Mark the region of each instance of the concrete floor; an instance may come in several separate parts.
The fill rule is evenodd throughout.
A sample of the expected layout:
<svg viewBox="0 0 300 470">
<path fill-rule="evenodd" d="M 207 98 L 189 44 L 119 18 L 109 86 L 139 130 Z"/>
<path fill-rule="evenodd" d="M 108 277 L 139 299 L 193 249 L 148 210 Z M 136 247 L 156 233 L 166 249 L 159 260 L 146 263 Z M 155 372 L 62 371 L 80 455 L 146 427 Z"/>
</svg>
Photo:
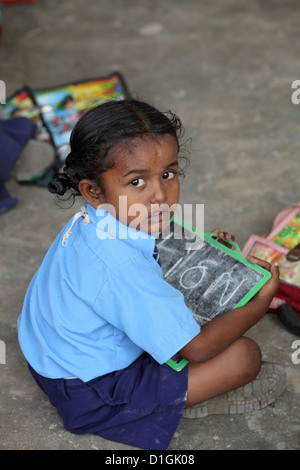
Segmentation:
<svg viewBox="0 0 300 470">
<path fill-rule="evenodd" d="M 158 1 L 86 0 L 38 0 L 34 3 L 11 6 L 5 8 L 5 34 L 0 43 L 0 79 L 5 81 L 8 96 L 26 83 L 33 88 L 55 85 L 74 80 L 105 75 L 117 69 L 122 72 L 132 93 L 150 101 L 162 109 L 169 108 L 177 112 L 184 122 L 187 139 L 191 138 L 191 166 L 182 187 L 181 199 L 182 203 L 205 203 L 205 231 L 218 226 L 236 235 L 237 241 L 242 247 L 252 232 L 259 235 L 268 231 L 278 210 L 299 200 L 300 107 L 291 102 L 291 83 L 299 78 L 300 7 L 298 0 L 254 0 L 250 2 L 238 0 L 162 0 Z M 0 266 L 0 339 L 6 345 L 6 364 L 0 364 L 0 449 L 92 449 L 119 450 L 132 448 L 93 436 L 75 436 L 64 430 L 56 412 L 32 381 L 18 346 L 16 323 L 27 286 L 53 239 L 76 209 L 59 209 L 45 188 L 19 185 L 11 179 L 6 186 L 11 195 L 19 198 L 18 206 L 0 216 L 1 251 Z M 275 404 L 261 411 L 244 415 L 214 416 L 199 420 L 182 420 L 168 450 L 247 449 L 300 449 L 299 399 L 300 387 L 300 365 L 293 364 L 291 344 L 298 338 L 286 330 L 275 315 L 268 314 L 248 334 L 260 343 L 264 359 L 280 363 L 287 370 L 287 387 Z"/>
</svg>

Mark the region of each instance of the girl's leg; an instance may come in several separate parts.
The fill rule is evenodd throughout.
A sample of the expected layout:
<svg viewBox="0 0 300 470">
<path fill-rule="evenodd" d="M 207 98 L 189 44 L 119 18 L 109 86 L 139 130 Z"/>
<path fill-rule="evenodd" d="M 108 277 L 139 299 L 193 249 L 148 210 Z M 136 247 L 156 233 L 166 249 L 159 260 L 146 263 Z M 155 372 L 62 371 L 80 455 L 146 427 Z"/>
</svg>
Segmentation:
<svg viewBox="0 0 300 470">
<path fill-rule="evenodd" d="M 190 407 L 203 402 L 221 394 L 228 392 L 246 384 L 253 380 L 259 373 L 261 366 L 261 354 L 259 346 L 249 338 L 241 337 L 219 354 L 203 363 L 188 364 L 188 385 L 186 407 Z"/>
</svg>

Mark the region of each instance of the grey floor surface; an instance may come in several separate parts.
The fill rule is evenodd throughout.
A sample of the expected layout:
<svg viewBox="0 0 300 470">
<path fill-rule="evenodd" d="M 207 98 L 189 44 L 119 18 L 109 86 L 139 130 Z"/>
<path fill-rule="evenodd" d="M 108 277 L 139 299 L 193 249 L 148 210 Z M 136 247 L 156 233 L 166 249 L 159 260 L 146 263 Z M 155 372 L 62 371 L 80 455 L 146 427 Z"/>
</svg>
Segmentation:
<svg viewBox="0 0 300 470">
<path fill-rule="evenodd" d="M 241 247 L 252 233 L 260 235 L 270 230 L 274 218 L 281 209 L 300 200 L 300 107 L 292 103 L 292 82 L 300 78 L 300 6 L 297 0 L 254 0 L 250 2 L 234 0 L 165 0 L 157 1 L 85 0 L 38 0 L 34 3 L 5 7 L 5 33 L 0 43 L 0 79 L 5 81 L 8 96 L 26 83 L 33 88 L 50 86 L 91 77 L 103 76 L 115 70 L 122 72 L 132 93 L 153 103 L 161 109 L 172 109 L 180 116 L 185 126 L 185 138 L 191 154 L 191 163 L 181 191 L 181 202 L 191 204 L 201 203 L 205 205 L 205 230 L 218 226 L 234 234 Z M 46 189 L 34 186 L 21 186 L 12 179 L 6 185 L 11 195 L 19 198 L 18 204 L 10 211 L 0 215 L 1 250 L 0 255 L 0 340 L 5 343 L 6 364 L 0 364 L 0 449 L 21 450 L 131 450 L 136 449 L 89 435 L 77 436 L 65 431 L 55 411 L 32 381 L 18 346 L 16 324 L 27 286 L 53 239 L 76 209 L 60 209 Z M 294 364 L 292 344 L 300 338 L 285 329 L 275 314 L 267 314 L 248 334 L 260 344 L 264 360 L 280 363 L 287 371 L 287 388 L 274 405 L 260 411 L 239 415 L 213 416 L 200 420 L 181 420 L 168 450 L 298 450 L 300 442 L 299 394 L 300 390 L 300 364 Z"/>
</svg>

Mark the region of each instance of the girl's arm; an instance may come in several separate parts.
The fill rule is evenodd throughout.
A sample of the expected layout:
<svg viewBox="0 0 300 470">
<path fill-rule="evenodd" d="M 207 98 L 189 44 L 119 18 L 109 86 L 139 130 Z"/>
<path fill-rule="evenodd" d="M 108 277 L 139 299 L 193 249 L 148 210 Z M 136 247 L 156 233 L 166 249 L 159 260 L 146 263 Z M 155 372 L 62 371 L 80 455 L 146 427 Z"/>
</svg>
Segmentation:
<svg viewBox="0 0 300 470">
<path fill-rule="evenodd" d="M 267 311 L 270 304 L 279 286 L 279 269 L 277 265 L 271 265 L 267 262 L 251 256 L 248 258 L 252 263 L 257 264 L 270 271 L 272 275 L 271 279 L 265 285 L 247 305 L 232 310 L 216 318 L 202 327 L 200 333 L 191 341 L 180 350 L 180 355 L 191 362 L 203 362 L 221 352 L 237 339 L 262 318 Z"/>
</svg>

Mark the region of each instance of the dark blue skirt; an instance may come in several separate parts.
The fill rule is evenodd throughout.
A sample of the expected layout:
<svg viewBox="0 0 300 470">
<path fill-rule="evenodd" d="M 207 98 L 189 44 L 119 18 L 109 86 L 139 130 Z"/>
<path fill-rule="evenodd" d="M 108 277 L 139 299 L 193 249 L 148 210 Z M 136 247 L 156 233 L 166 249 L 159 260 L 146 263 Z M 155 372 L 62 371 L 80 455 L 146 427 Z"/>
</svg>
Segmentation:
<svg viewBox="0 0 300 470">
<path fill-rule="evenodd" d="M 127 368 L 84 382 L 79 379 L 49 379 L 38 375 L 29 364 L 30 371 L 39 386 L 48 396 L 50 403 L 56 407 L 66 429 L 71 432 L 77 434 L 91 433 L 107 439 L 148 450 L 166 450 L 177 428 L 185 406 L 187 391 L 187 366 L 179 372 L 175 371 L 165 364 L 159 365 L 149 354 L 143 354 Z"/>
</svg>

